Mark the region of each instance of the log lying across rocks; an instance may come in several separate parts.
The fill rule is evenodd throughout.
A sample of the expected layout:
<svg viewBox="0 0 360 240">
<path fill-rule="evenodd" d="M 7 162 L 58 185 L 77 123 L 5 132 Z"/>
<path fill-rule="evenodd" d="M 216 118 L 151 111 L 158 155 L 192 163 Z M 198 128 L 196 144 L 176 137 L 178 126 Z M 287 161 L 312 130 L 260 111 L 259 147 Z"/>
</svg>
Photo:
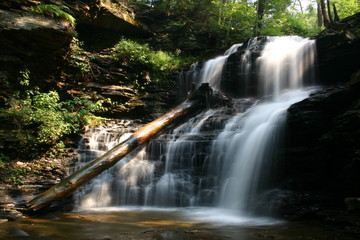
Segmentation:
<svg viewBox="0 0 360 240">
<path fill-rule="evenodd" d="M 38 196 L 27 203 L 28 210 L 36 211 L 45 207 L 70 195 L 75 190 L 105 170 L 111 167 L 135 149 L 147 141 L 153 136 L 170 124 L 174 123 L 183 118 L 207 106 L 206 100 L 212 92 L 212 90 L 208 84 L 203 84 L 190 95 L 187 100 L 159 118 L 149 123 L 134 133 L 129 138 L 113 148 L 97 159 L 89 163 L 82 168 L 76 171 L 62 181 L 42 193 Z"/>
</svg>

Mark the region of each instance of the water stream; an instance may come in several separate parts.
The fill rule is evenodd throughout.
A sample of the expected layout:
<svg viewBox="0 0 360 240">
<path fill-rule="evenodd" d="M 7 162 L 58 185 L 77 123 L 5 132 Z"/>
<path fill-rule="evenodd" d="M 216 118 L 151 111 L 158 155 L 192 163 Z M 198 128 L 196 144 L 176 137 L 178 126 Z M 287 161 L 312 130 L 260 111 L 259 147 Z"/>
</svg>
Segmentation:
<svg viewBox="0 0 360 240">
<path fill-rule="evenodd" d="M 223 72 L 228 58 L 242 48 L 241 63 L 238 68 L 246 77 L 238 80 L 251 84 L 257 82 L 257 95 L 236 99 L 233 108 L 208 109 L 172 130 L 157 136 L 146 145 L 92 181 L 76 193 L 76 206 L 78 210 L 87 210 L 100 207 L 105 208 L 111 207 L 144 209 L 145 208 L 170 209 L 179 208 L 191 213 L 192 217 L 209 222 L 211 216 L 214 222 L 235 222 L 241 224 L 248 221 L 252 222 L 255 216 L 261 223 L 270 222 L 260 217 L 271 216 L 281 195 L 274 194 L 264 202 L 264 196 L 274 190 L 268 180 L 275 166 L 278 146 L 281 142 L 287 107 L 307 97 L 311 91 L 303 84 L 312 82 L 314 77 L 313 66 L 316 54 L 313 41 L 296 37 L 268 37 L 259 57 L 255 59 L 251 58 L 252 49 L 258 48 L 256 39 L 249 42 L 247 46 L 240 44 L 235 45 L 222 56 L 207 61 L 202 69 L 194 75 L 198 76 L 197 83 L 207 82 L 216 90 L 221 90 Z M 108 138 L 116 132 L 112 129 L 102 129 L 101 140 L 102 144 L 93 144 L 91 140 L 81 146 L 81 162 L 94 160 L 94 152 L 108 150 L 104 146 L 116 144 L 126 134 L 119 129 L 115 138 Z M 250 69 L 259 69 L 254 74 Z M 98 136 L 98 132 L 90 137 Z"/>
</svg>

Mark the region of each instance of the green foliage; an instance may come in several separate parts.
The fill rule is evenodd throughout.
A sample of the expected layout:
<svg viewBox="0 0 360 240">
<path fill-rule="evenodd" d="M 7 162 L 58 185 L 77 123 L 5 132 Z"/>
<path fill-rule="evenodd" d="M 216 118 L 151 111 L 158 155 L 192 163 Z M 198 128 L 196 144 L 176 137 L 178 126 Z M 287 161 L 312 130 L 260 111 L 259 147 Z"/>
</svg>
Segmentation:
<svg viewBox="0 0 360 240">
<path fill-rule="evenodd" d="M 73 98 L 75 99 L 65 101 L 61 103 L 62 109 L 65 109 L 64 114 L 66 122 L 70 123 L 74 126 L 75 132 L 84 126 L 91 125 L 98 125 L 103 119 L 94 115 L 93 113 L 98 112 L 104 111 L 106 110 L 103 105 L 108 100 L 99 100 L 95 102 L 91 100 L 78 97 Z"/>
<path fill-rule="evenodd" d="M 152 52 L 150 55 L 150 64 L 152 65 L 152 69 L 155 71 L 161 71 L 167 73 L 168 73 L 178 67 L 179 67 L 180 61 L 177 57 L 170 53 L 163 51 L 155 51 L 157 52 Z"/>
<path fill-rule="evenodd" d="M 87 73 L 91 72 L 91 69 L 90 62 L 87 55 L 85 53 L 84 49 L 82 48 L 83 42 L 79 41 L 75 35 L 71 41 L 70 50 L 69 64 L 78 70 L 80 74 L 79 75 L 83 76 Z"/>
<path fill-rule="evenodd" d="M 152 52 L 147 44 L 142 45 L 134 41 L 129 40 L 124 38 L 122 38 L 115 46 L 114 53 L 113 51 L 113 56 L 115 59 L 123 61 L 124 63 L 131 64 L 138 64 L 146 66 L 150 66 L 150 56 Z"/>
<path fill-rule="evenodd" d="M 20 85 L 25 86 L 29 86 L 30 82 L 30 71 L 26 68 L 22 70 L 20 70 L 19 75 L 17 79 Z"/>
<path fill-rule="evenodd" d="M 312 4 L 310 4 L 305 8 L 300 11 L 300 9 L 296 9 L 295 5 L 294 5 L 287 10 L 288 15 L 285 17 L 287 17 L 287 21 L 285 23 L 284 27 L 287 31 L 292 30 L 293 34 L 299 35 L 304 37 L 308 37 L 313 36 L 319 33 L 322 29 L 321 27 L 318 27 L 318 20 L 316 4 L 315 2 L 309 2 Z"/>
<path fill-rule="evenodd" d="M 15 168 L 8 168 L 2 172 L 2 175 L 1 180 L 5 182 L 9 183 L 15 186 L 17 186 L 23 184 L 23 180 L 21 179 L 22 175 L 26 173 L 26 171 L 25 169 Z"/>
<path fill-rule="evenodd" d="M 23 184 L 23 181 L 24 177 L 28 171 L 27 170 L 27 169 L 19 167 L 14 164 L 9 164 L 11 163 L 7 162 L 6 163 L 1 161 L 1 155 L 3 154 L 0 154 L 0 181 L 3 182 L 17 186 Z"/>
<path fill-rule="evenodd" d="M 78 132 L 85 125 L 90 123 L 89 119 L 96 119 L 96 117 L 92 114 L 102 108 L 102 102 L 93 102 L 87 99 L 76 98 L 72 100 L 60 101 L 59 94 L 55 91 L 50 91 L 46 93 L 35 90 L 26 90 L 23 94 L 17 93 L 8 100 L 8 108 L 0 110 L 0 117 L 6 120 L 9 124 L 13 126 L 14 131 L 11 132 L 19 143 L 19 150 L 30 157 L 36 155 L 41 148 L 47 146 L 53 146 L 59 143 L 62 137 L 68 134 Z"/>
<path fill-rule="evenodd" d="M 217 10 L 215 11 L 217 22 L 217 26 L 213 26 L 213 28 L 218 28 L 226 32 L 225 39 L 226 42 L 240 42 L 254 35 L 254 27 L 256 19 L 256 8 L 254 4 L 247 4 L 247 2 L 243 2 L 227 1 L 214 1 L 212 2 Z"/>
<path fill-rule="evenodd" d="M 172 71 L 176 69 L 182 64 L 186 62 L 186 58 L 182 61 L 179 56 L 180 52 L 178 52 L 175 54 L 163 51 L 155 51 L 151 50 L 148 44 L 141 44 L 134 41 L 122 38 L 115 46 L 112 56 L 115 59 L 121 61 L 125 64 L 135 66 L 139 66 L 142 70 L 150 72 L 151 77 L 153 77 L 155 81 L 158 81 L 168 74 Z"/>
<path fill-rule="evenodd" d="M 264 27 L 260 30 L 260 34 L 263 35 L 273 36 L 278 35 L 297 35 L 305 37 L 309 37 L 314 35 L 320 31 L 320 28 L 317 27 L 315 23 L 313 24 L 303 21 L 304 17 L 304 14 L 300 15 L 290 15 L 284 14 L 281 16 L 276 17 L 278 18 L 273 18 L 267 19 L 263 21 Z"/>
<path fill-rule="evenodd" d="M 313 2 L 301 11 L 300 8 L 297 4 L 297 2 L 286 0 L 277 0 L 275 1 L 267 1 L 265 5 L 265 12 L 262 20 L 260 26 L 262 27 L 258 31 L 260 35 L 297 35 L 305 37 L 314 36 L 322 30 L 317 25 L 317 11 Z"/>
<path fill-rule="evenodd" d="M 292 0 L 262 0 L 263 5 L 263 12 L 259 12 L 258 5 L 261 0 L 253 1 L 247 1 L 243 0 L 239 1 L 227 0 L 202 0 L 198 1 L 192 0 L 165 0 L 152 3 L 153 7 L 163 10 L 169 15 L 175 15 L 183 17 L 181 23 L 189 31 L 198 33 L 202 31 L 207 32 L 211 32 L 213 36 L 217 36 L 220 43 L 227 46 L 231 43 L 243 41 L 258 34 L 262 35 L 266 34 L 273 35 L 292 35 L 311 36 L 321 31 L 317 26 L 316 9 L 310 5 L 309 10 L 302 12 L 294 6 L 298 3 Z M 333 0 L 345 2 L 347 0 Z M 149 1 L 140 1 L 143 2 L 151 2 Z"/>
<path fill-rule="evenodd" d="M 41 4 L 32 8 L 33 11 L 36 12 L 43 14 L 48 15 L 52 17 L 56 17 L 64 19 L 68 21 L 73 25 L 75 25 L 76 21 L 74 17 L 66 11 L 69 11 L 69 8 L 67 6 L 50 4 Z"/>
<path fill-rule="evenodd" d="M 64 121 L 64 115 L 61 110 L 59 102 L 59 97 L 57 93 L 53 91 L 47 93 L 43 93 L 32 91 L 26 91 L 26 96 L 22 99 L 18 95 L 11 98 L 9 104 L 9 108 L 1 112 L 2 116 L 14 123 L 17 130 L 16 137 L 22 147 L 39 145 L 40 144 L 52 144 L 65 134 L 70 133 L 73 129 L 71 124 Z"/>
<path fill-rule="evenodd" d="M 335 4 L 338 12 L 338 14 L 341 19 L 352 15 L 356 13 L 360 12 L 360 4 L 359 0 L 332 0 L 331 3 Z"/>
<path fill-rule="evenodd" d="M 0 167 L 2 167 L 5 163 L 9 161 L 11 159 L 9 157 L 1 153 L 0 154 Z"/>
</svg>

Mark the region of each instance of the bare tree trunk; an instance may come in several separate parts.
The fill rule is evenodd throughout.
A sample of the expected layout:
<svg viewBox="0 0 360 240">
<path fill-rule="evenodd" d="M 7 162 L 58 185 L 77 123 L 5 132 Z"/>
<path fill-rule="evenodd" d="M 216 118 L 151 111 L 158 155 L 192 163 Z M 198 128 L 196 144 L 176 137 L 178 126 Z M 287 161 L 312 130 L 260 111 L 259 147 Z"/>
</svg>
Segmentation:
<svg viewBox="0 0 360 240">
<path fill-rule="evenodd" d="M 260 30 L 262 29 L 263 25 L 262 21 L 264 16 L 265 10 L 265 6 L 266 0 L 258 0 L 257 7 L 257 12 L 256 27 L 255 25 L 256 30 L 256 34 L 257 36 L 260 35 Z"/>
<path fill-rule="evenodd" d="M 319 0 L 320 2 L 321 11 L 324 25 L 327 29 L 330 25 L 330 23 L 328 15 L 326 11 L 326 9 L 325 0 Z"/>
<path fill-rule="evenodd" d="M 126 140 L 107 152 L 101 157 L 89 163 L 85 166 L 72 174 L 68 177 L 56 185 L 55 185 L 32 200 L 27 203 L 27 207 L 31 210 L 36 211 L 45 207 L 56 201 L 60 200 L 66 197 L 78 188 L 105 170 L 111 167 L 139 146 L 146 142 L 153 136 L 162 130 L 168 125 L 173 123 L 206 106 L 206 102 L 205 99 L 212 93 L 212 89 L 208 85 L 203 84 L 184 102 L 162 116 L 146 125 L 134 133 Z"/>
<path fill-rule="evenodd" d="M 337 22 L 341 21 L 340 20 L 340 17 L 338 16 L 337 9 L 335 4 L 333 4 L 334 17 L 334 21 Z"/>
<path fill-rule="evenodd" d="M 322 27 L 324 23 L 323 24 L 323 19 L 322 15 L 320 2 L 317 2 L 317 15 L 318 23 L 318 27 Z"/>
<path fill-rule="evenodd" d="M 328 13 L 329 21 L 330 26 L 333 25 L 333 20 L 331 12 L 331 9 L 330 0 L 327 0 L 327 9 Z"/>
</svg>

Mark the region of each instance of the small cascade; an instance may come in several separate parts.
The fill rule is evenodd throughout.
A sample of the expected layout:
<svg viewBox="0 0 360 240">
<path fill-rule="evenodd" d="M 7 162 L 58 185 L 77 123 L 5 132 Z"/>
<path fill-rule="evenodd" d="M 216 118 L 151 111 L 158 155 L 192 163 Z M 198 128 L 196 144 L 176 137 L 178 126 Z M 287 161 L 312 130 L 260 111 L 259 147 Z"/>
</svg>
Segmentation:
<svg viewBox="0 0 360 240">
<path fill-rule="evenodd" d="M 301 89 L 304 83 L 314 83 L 314 71 L 313 67 L 315 62 L 315 42 L 293 36 L 291 37 L 269 37 L 268 41 L 263 50 L 261 56 L 257 60 L 257 64 L 259 67 L 259 96 L 271 96 L 275 98 L 280 96 L 282 90 L 292 90 Z"/>
<path fill-rule="evenodd" d="M 200 83 L 209 83 L 211 87 L 215 90 L 220 90 L 221 84 L 221 79 L 223 71 L 223 68 L 229 55 L 233 54 L 242 44 L 235 44 L 227 50 L 224 55 L 225 56 L 220 56 L 214 59 L 208 60 L 204 65 L 203 69 L 201 70 L 201 74 Z"/>
<path fill-rule="evenodd" d="M 98 127 L 91 128 L 84 134 L 82 139 L 79 144 L 77 151 L 79 154 L 79 158 L 77 166 L 79 167 L 90 160 L 88 159 L 95 159 L 101 156 L 106 152 L 111 149 L 116 145 L 125 140 L 135 130 L 129 127 L 133 122 L 130 120 L 123 120 L 118 122 L 107 122 L 103 125 Z"/>
<path fill-rule="evenodd" d="M 125 140 L 134 132 L 134 128 L 130 127 L 134 123 L 130 120 L 122 120 L 118 122 L 113 121 L 107 122 L 103 125 L 98 127 L 91 127 L 84 135 L 78 146 L 77 152 L 79 156 L 78 161 L 75 167 L 75 170 L 79 169 L 85 164 L 92 160 L 96 159 L 101 156 L 116 145 Z M 75 193 L 75 205 L 85 207 L 93 207 L 106 206 L 111 203 L 111 193 L 109 190 L 109 185 L 107 181 L 108 175 L 103 173 L 100 177 L 95 179 L 90 185 L 91 193 L 84 198 L 84 194 L 88 191 L 89 185 L 81 189 Z"/>
<path fill-rule="evenodd" d="M 234 99 L 232 107 L 207 110 L 173 129 L 156 136 L 146 145 L 123 160 L 78 191 L 76 198 L 78 208 L 84 209 L 93 207 L 126 206 L 159 207 L 163 208 L 184 207 L 208 207 L 224 209 L 238 216 L 266 215 L 268 212 L 258 209 L 265 209 L 271 205 L 268 201 L 265 206 L 260 206 L 262 197 L 272 186 L 267 180 L 276 161 L 278 146 L 281 142 L 287 107 L 307 97 L 311 90 L 307 90 L 303 87 L 314 81 L 313 67 L 315 59 L 314 42 L 297 37 L 271 37 L 259 39 L 255 38 L 244 44 L 235 45 L 223 56 L 207 61 L 200 70 L 198 65 L 194 64 L 189 75 L 198 78 L 199 82 L 208 82 L 214 89 L 221 90 L 224 78 L 224 68 L 231 57 L 239 62 L 235 76 L 239 76 L 237 86 L 257 85 L 256 94 L 242 98 Z M 107 147 L 91 145 L 89 140 L 88 148 L 98 148 L 92 152 L 105 151 Z M 84 152 L 81 162 L 95 159 L 92 155 Z M 125 136 L 124 133 L 116 133 L 115 136 Z M 258 42 L 264 43 L 261 47 Z M 98 135 L 92 132 L 91 136 Z M 101 139 L 107 139 L 104 135 Z"/>
</svg>

